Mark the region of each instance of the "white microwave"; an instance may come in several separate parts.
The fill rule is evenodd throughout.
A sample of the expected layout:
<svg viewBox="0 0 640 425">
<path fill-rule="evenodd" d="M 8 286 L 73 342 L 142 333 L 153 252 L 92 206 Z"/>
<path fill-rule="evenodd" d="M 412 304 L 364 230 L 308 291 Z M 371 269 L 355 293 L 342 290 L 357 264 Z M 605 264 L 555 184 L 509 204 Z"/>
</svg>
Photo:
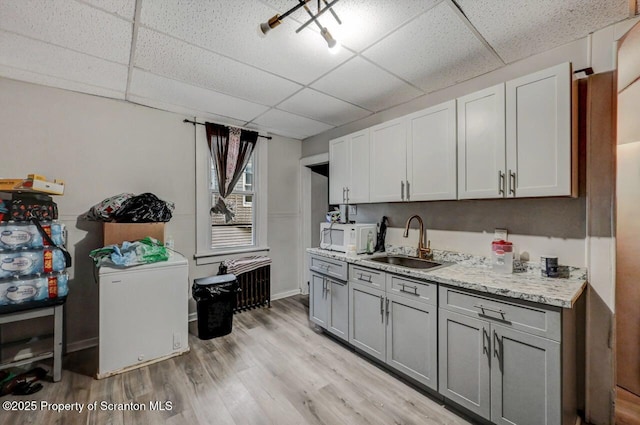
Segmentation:
<svg viewBox="0 0 640 425">
<path fill-rule="evenodd" d="M 366 252 L 368 236 L 371 233 L 374 246 L 375 248 L 377 233 L 377 229 L 376 224 L 365 224 L 361 223 L 347 224 L 322 222 L 320 225 L 320 247 L 324 249 L 343 252 L 347 252 L 349 245 L 355 245 L 357 254 Z"/>
</svg>

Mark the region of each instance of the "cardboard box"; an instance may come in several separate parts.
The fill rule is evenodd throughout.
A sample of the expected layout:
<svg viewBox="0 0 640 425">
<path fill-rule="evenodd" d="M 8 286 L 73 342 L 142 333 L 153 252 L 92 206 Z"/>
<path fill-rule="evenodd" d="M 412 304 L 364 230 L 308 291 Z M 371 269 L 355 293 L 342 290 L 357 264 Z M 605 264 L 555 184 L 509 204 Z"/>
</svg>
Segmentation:
<svg viewBox="0 0 640 425">
<path fill-rule="evenodd" d="M 133 241 L 142 239 L 145 237 L 149 236 L 159 240 L 160 242 L 164 243 L 165 227 L 164 221 L 159 223 L 104 223 L 103 230 L 104 241 L 103 246 L 118 244 L 122 244 L 123 241 Z"/>
</svg>

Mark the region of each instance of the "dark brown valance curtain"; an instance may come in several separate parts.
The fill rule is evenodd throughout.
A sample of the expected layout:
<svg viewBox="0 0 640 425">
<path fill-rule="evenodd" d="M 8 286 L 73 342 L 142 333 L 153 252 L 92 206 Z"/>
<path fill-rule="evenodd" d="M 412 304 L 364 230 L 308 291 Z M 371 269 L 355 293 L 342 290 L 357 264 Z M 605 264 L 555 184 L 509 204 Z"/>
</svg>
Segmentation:
<svg viewBox="0 0 640 425">
<path fill-rule="evenodd" d="M 211 214 L 225 214 L 225 222 L 231 221 L 236 214 L 228 208 L 225 199 L 233 190 L 243 173 L 254 149 L 258 138 L 258 132 L 244 130 L 234 127 L 230 127 L 206 122 L 205 126 L 208 146 L 214 163 L 220 195 L 211 209 Z"/>
</svg>

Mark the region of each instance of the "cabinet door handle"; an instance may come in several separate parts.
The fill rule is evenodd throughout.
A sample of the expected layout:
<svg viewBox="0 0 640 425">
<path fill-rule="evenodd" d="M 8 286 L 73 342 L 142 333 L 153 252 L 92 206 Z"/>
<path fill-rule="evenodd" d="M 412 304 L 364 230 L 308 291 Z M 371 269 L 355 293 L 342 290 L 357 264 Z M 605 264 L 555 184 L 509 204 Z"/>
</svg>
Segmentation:
<svg viewBox="0 0 640 425">
<path fill-rule="evenodd" d="M 404 181 L 401 181 L 401 200 L 404 201 Z"/>
<path fill-rule="evenodd" d="M 494 328 L 493 332 L 493 336 L 494 348 L 493 352 L 495 357 L 497 358 L 499 367 L 501 372 L 503 371 L 503 351 L 502 342 L 500 339 Z"/>
<path fill-rule="evenodd" d="M 345 201 L 345 193 L 346 189 L 345 187 L 341 188 L 343 189 L 343 193 L 342 200 L 344 204 Z"/>
<path fill-rule="evenodd" d="M 380 312 L 382 321 L 384 324 L 384 300 L 382 296 L 380 296 Z"/>
<path fill-rule="evenodd" d="M 407 179 L 406 184 L 406 200 L 409 201 L 410 201 L 410 183 Z"/>
<path fill-rule="evenodd" d="M 417 286 L 406 285 L 403 283 L 401 283 L 401 287 L 402 286 L 400 290 L 402 292 L 408 293 L 414 295 L 418 295 L 417 288 L 418 290 Z M 412 289 L 413 291 L 414 292 L 410 292 L 405 289 L 405 287 L 408 287 Z"/>
<path fill-rule="evenodd" d="M 513 194 L 515 196 L 516 177 L 516 173 L 511 171 L 512 170 L 508 170 L 509 178 L 509 194 Z"/>
<path fill-rule="evenodd" d="M 390 314 L 389 307 L 389 300 L 390 299 L 386 298 L 386 315 L 387 323 L 388 325 L 389 317 L 389 312 Z"/>
<path fill-rule="evenodd" d="M 504 310 L 488 307 L 481 304 L 475 304 L 474 307 L 480 309 L 483 315 L 485 315 L 485 310 L 488 311 L 500 314 L 502 317 L 502 319 L 504 319 L 506 314 Z"/>
<path fill-rule="evenodd" d="M 504 195 L 505 193 L 505 188 L 504 190 L 505 182 L 505 174 L 500 170 L 498 171 L 499 177 L 499 184 L 498 186 L 499 194 Z"/>
<path fill-rule="evenodd" d="M 490 337 L 485 328 L 483 326 L 482 330 L 483 348 L 483 354 L 487 354 L 488 356 L 490 355 L 489 350 L 487 343 L 490 339 Z"/>
<path fill-rule="evenodd" d="M 350 189 L 348 186 L 346 189 L 346 202 L 348 205 L 349 201 L 349 195 Z"/>
</svg>

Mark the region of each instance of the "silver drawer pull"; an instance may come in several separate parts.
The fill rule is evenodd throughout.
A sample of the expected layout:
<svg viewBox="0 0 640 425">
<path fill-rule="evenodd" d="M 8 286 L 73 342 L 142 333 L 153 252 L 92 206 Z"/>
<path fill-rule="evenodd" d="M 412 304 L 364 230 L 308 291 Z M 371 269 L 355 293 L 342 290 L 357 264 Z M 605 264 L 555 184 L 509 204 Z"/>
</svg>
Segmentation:
<svg viewBox="0 0 640 425">
<path fill-rule="evenodd" d="M 358 280 L 360 280 L 368 282 L 372 282 L 372 276 L 370 275 L 366 275 L 362 273 L 358 273 Z"/>
<path fill-rule="evenodd" d="M 408 293 L 414 295 L 419 295 L 417 291 L 417 286 L 406 285 L 403 283 L 401 283 L 401 287 L 402 286 L 400 290 L 402 292 Z M 410 292 L 405 289 L 405 287 L 411 288 L 413 291 L 414 292 Z"/>
<path fill-rule="evenodd" d="M 481 304 L 475 304 L 474 307 L 480 309 L 482 312 L 482 314 L 485 314 L 485 310 L 500 314 L 504 319 L 505 313 L 506 315 L 505 311 L 501 310 L 502 309 L 497 309 L 485 306 Z"/>
</svg>

